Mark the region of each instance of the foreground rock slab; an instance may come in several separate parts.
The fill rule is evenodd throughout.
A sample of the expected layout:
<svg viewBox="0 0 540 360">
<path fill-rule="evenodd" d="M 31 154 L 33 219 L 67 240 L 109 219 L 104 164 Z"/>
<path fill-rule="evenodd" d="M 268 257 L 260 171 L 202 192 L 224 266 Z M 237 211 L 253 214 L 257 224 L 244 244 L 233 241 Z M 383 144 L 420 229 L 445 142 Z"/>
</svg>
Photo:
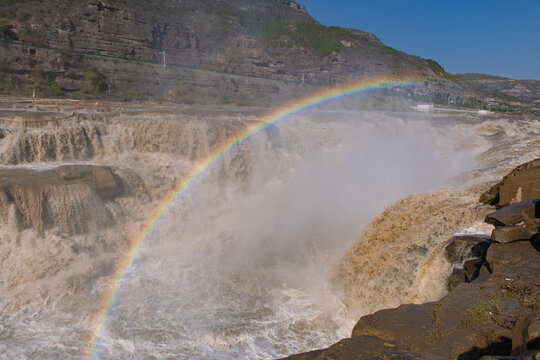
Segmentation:
<svg viewBox="0 0 540 360">
<path fill-rule="evenodd" d="M 523 222 L 532 228 L 536 224 L 536 220 L 540 218 L 540 199 L 533 199 L 506 206 L 498 210 L 487 215 L 485 221 L 496 226 L 511 226 Z"/>
</svg>

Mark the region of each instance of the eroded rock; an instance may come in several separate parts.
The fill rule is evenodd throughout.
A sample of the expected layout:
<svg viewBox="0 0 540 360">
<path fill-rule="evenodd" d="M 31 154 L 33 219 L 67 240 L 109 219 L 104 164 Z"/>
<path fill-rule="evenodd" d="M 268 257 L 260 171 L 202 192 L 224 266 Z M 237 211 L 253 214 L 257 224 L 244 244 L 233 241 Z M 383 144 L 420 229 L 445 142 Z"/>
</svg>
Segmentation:
<svg viewBox="0 0 540 360">
<path fill-rule="evenodd" d="M 486 259 L 493 267 L 493 273 L 488 276 L 480 276 L 472 283 L 458 285 L 440 301 L 418 305 L 406 304 L 394 309 L 387 309 L 362 317 L 353 329 L 352 338 L 343 340 L 325 350 L 320 350 L 311 357 L 291 357 L 287 359 L 398 359 L 419 356 L 426 359 L 433 358 L 472 360 L 487 355 L 497 358 L 501 356 L 509 356 L 512 348 L 512 332 L 515 322 L 531 312 L 539 310 L 540 287 L 534 284 L 540 284 L 540 253 L 531 240 L 503 244 L 495 243 L 488 248 Z M 485 263 L 480 259 L 474 262 L 482 267 Z M 390 343 L 396 346 L 391 348 L 385 347 L 384 343 Z M 527 355 L 520 355 L 516 358 L 528 359 Z M 534 327 L 530 332 L 537 333 Z M 361 350 L 362 346 L 370 350 Z"/>
<path fill-rule="evenodd" d="M 465 259 L 473 257 L 484 258 L 488 249 L 491 244 L 491 240 L 489 236 L 481 235 L 456 235 L 449 239 L 445 248 L 445 255 L 448 260 L 453 263 L 462 263 Z"/>
<path fill-rule="evenodd" d="M 491 237 L 494 241 L 501 243 L 506 243 L 521 240 L 528 240 L 537 232 L 523 225 L 513 225 L 511 226 L 497 226 L 493 231 Z"/>
<path fill-rule="evenodd" d="M 78 234 L 110 226 L 113 220 L 111 214 L 104 201 L 119 196 L 122 192 L 123 187 L 121 182 L 108 167 L 85 165 L 71 165 L 39 171 L 31 169 L 16 169 L 8 168 L 0 170 L 0 215 L 3 222 L 12 224 L 21 229 L 32 228 L 40 232 L 48 229 L 57 228 L 63 232 L 71 234 Z"/>
<path fill-rule="evenodd" d="M 491 204 L 498 204 L 503 206 L 520 202 L 527 200 L 540 198 L 540 159 L 536 159 L 527 163 L 520 165 L 503 178 L 501 182 L 497 184 L 481 195 L 480 202 Z"/>
<path fill-rule="evenodd" d="M 512 332 L 512 355 L 521 354 L 527 350 L 540 349 L 540 312 L 530 313 L 528 316 L 524 317 L 517 322 Z"/>
<path fill-rule="evenodd" d="M 522 222 L 533 228 L 539 218 L 540 220 L 540 199 L 533 199 L 509 205 L 487 215 L 484 222 L 498 226 L 508 226 L 517 224 Z"/>
<path fill-rule="evenodd" d="M 472 259 L 464 262 L 463 269 L 465 273 L 465 281 L 468 282 L 474 281 L 476 279 L 481 275 L 487 276 L 491 273 L 491 269 L 489 265 L 485 260 L 481 259 Z"/>
</svg>

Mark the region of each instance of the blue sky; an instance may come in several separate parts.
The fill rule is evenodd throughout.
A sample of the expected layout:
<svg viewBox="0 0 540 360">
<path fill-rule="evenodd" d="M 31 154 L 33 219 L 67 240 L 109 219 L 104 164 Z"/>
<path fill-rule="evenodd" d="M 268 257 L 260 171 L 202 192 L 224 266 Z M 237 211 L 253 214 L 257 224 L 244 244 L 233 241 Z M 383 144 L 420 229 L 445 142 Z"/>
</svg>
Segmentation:
<svg viewBox="0 0 540 360">
<path fill-rule="evenodd" d="M 387 45 L 407 53 L 436 60 L 450 73 L 478 72 L 509 77 L 517 79 L 540 79 L 540 0 L 453 0 L 447 1 L 433 0 L 296 0 L 306 6 L 310 15 L 325 25 L 334 25 L 358 29 L 373 33 Z"/>
</svg>

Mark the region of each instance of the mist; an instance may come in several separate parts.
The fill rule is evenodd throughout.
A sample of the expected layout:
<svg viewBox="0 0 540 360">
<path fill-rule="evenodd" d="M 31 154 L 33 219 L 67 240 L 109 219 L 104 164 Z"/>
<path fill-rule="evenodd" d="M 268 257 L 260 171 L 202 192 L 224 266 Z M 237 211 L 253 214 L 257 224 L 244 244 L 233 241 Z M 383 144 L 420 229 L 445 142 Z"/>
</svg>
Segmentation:
<svg viewBox="0 0 540 360">
<path fill-rule="evenodd" d="M 139 343 L 136 335 L 125 338 L 119 324 L 135 322 L 148 340 L 160 323 L 159 337 L 175 348 L 190 349 L 185 358 L 230 358 L 277 357 L 323 345 L 348 335 L 355 320 L 346 307 L 340 289 L 333 283 L 339 264 L 348 248 L 353 244 L 366 224 L 386 207 L 409 193 L 435 190 L 439 187 L 459 184 L 455 177 L 475 167 L 475 152 L 463 147 L 463 138 L 453 135 L 453 126 L 434 126 L 428 121 L 411 118 L 406 120 L 374 113 L 364 113 L 352 118 L 334 117 L 322 122 L 303 115 L 284 121 L 272 130 L 260 133 L 233 150 L 184 195 L 180 197 L 169 212 L 161 219 L 127 277 L 102 341 L 101 350 L 109 355 L 152 345 Z M 238 187 L 238 180 L 223 179 L 223 166 L 234 167 L 234 159 L 243 159 L 248 148 L 251 163 L 246 182 Z M 171 326 L 162 327 L 164 321 L 171 322 Z M 173 324 L 183 324 L 185 332 Z"/>
</svg>

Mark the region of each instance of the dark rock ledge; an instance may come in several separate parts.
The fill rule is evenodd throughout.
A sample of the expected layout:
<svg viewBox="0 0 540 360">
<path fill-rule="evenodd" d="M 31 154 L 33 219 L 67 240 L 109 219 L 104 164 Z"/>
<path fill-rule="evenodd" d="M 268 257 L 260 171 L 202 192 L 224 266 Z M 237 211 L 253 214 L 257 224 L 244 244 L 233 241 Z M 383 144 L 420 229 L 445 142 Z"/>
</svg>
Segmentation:
<svg viewBox="0 0 540 360">
<path fill-rule="evenodd" d="M 444 255 L 454 263 L 462 263 L 448 279 L 449 293 L 440 301 L 418 305 L 406 304 L 394 309 L 387 309 L 362 317 L 355 326 L 350 338 L 344 339 L 328 348 L 287 357 L 288 360 L 419 359 L 483 359 L 540 359 L 540 200 L 537 191 L 540 187 L 539 159 L 517 168 L 480 198 L 482 200 L 498 206 L 498 210 L 486 216 L 486 222 L 496 225 L 491 237 L 478 235 L 456 236 L 448 240 Z M 501 207 L 500 199 L 505 201 L 505 207 Z"/>
</svg>

